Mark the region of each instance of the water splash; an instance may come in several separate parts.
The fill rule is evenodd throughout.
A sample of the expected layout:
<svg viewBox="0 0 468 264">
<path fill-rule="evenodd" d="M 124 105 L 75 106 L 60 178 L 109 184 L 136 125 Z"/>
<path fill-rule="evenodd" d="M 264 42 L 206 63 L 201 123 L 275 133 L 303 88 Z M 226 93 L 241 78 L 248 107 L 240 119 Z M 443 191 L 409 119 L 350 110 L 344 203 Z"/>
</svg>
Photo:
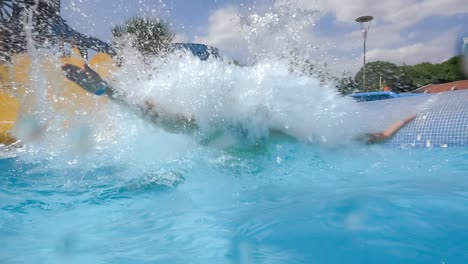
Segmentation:
<svg viewBox="0 0 468 264">
<path fill-rule="evenodd" d="M 314 74 L 320 67 L 314 68 L 312 72 L 304 72 L 305 65 L 311 65 L 310 49 L 312 45 L 304 35 L 312 29 L 318 15 L 317 11 L 308 11 L 279 3 L 256 14 L 255 9 L 250 9 L 250 13 L 241 19 L 241 25 L 250 53 L 254 55 L 256 63 L 252 66 L 240 67 L 230 63 L 230 59 L 201 61 L 194 57 L 181 51 L 152 58 L 145 58 L 126 43 L 119 45 L 121 66 L 109 80 L 120 95 L 119 99 L 128 106 L 110 104 L 89 110 L 79 108 L 80 98 L 73 98 L 78 102 L 68 102 L 77 105 L 71 113 L 58 112 L 48 97 L 50 90 L 61 89 L 62 83 L 47 78 L 47 74 L 40 66 L 47 56 L 35 50 L 30 39 L 28 47 L 33 58 L 30 79 L 32 84 L 29 93 L 35 96 L 35 104 L 26 104 L 31 108 L 25 111 L 17 127 L 18 135 L 29 144 L 30 153 L 47 153 L 56 158 L 102 161 L 114 156 L 120 161 L 127 159 L 134 160 L 127 153 L 146 145 L 154 140 L 169 141 L 176 145 L 185 146 L 192 140 L 227 147 L 245 142 L 255 143 L 267 141 L 273 132 L 279 132 L 307 142 L 317 142 L 327 145 L 347 144 L 358 135 L 368 132 L 359 106 L 350 99 L 341 97 L 336 92 L 333 83 Z M 191 140 L 181 135 L 171 135 L 152 126 L 148 120 L 139 120 L 138 106 L 144 105 L 148 102 L 156 105 L 160 115 L 175 116 L 180 115 L 193 117 L 197 123 L 199 130 Z M 159 149 L 160 143 L 154 143 L 154 149 Z M 53 67 L 60 68 L 56 61 Z M 275 42 L 282 45 L 270 45 Z"/>
<path fill-rule="evenodd" d="M 120 93 L 126 95 L 125 101 L 131 105 L 141 105 L 146 100 L 150 100 L 168 115 L 183 114 L 193 116 L 203 133 L 210 133 L 220 130 L 236 129 L 253 139 L 268 137 L 270 131 L 280 131 L 302 140 L 341 143 L 361 132 L 361 123 L 355 121 L 359 116 L 359 106 L 350 99 L 340 97 L 336 92 L 333 84 L 324 84 L 316 78 L 291 72 L 289 62 L 280 59 L 272 60 L 266 59 L 250 67 L 239 67 L 223 61 L 199 61 L 198 59 L 180 54 L 170 54 L 164 60 L 156 59 L 148 66 L 152 72 L 145 76 L 138 74 L 149 70 L 138 70 L 138 67 L 146 67 L 132 63 L 125 64 L 117 74 L 116 84 Z M 348 132 L 340 133 L 345 127 Z"/>
</svg>

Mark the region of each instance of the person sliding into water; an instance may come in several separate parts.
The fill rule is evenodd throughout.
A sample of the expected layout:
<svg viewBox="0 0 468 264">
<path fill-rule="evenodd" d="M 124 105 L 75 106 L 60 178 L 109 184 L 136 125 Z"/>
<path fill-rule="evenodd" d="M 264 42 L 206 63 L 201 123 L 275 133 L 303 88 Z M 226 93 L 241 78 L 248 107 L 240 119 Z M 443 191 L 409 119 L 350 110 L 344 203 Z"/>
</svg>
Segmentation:
<svg viewBox="0 0 468 264">
<path fill-rule="evenodd" d="M 101 76 L 85 64 L 83 69 L 79 67 L 70 64 L 66 64 L 61 67 L 65 72 L 67 78 L 78 85 L 85 90 L 96 95 L 106 95 L 113 100 L 117 100 L 122 103 L 124 102 L 121 98 L 125 98 L 125 95 L 118 95 L 114 89 L 105 81 L 101 77 Z M 169 130 L 176 132 L 187 132 L 196 129 L 197 127 L 196 121 L 190 115 L 175 114 L 171 114 L 165 111 L 149 100 L 147 100 L 141 105 L 135 105 L 142 115 L 143 117 L 147 117 L 152 121 L 160 125 Z M 363 141 L 369 144 L 382 143 L 390 139 L 402 128 L 407 124 L 416 118 L 416 114 L 396 122 L 391 125 L 382 132 L 368 133 L 363 136 Z"/>
<path fill-rule="evenodd" d="M 144 118 L 146 118 L 167 130 L 168 131 L 178 133 L 186 133 L 197 129 L 197 125 L 192 117 L 188 115 L 184 115 L 179 113 L 175 114 L 164 110 L 159 107 L 150 99 L 141 104 L 133 104 L 128 106 L 139 113 Z M 116 92 L 107 82 L 102 79 L 100 75 L 93 70 L 85 63 L 83 70 L 79 67 L 70 64 L 66 64 L 61 67 L 65 72 L 65 76 L 70 80 L 78 85 L 83 89 L 98 96 L 103 95 L 107 95 L 109 98 L 122 104 L 127 104 L 124 100 L 126 96 L 124 94 Z"/>
</svg>

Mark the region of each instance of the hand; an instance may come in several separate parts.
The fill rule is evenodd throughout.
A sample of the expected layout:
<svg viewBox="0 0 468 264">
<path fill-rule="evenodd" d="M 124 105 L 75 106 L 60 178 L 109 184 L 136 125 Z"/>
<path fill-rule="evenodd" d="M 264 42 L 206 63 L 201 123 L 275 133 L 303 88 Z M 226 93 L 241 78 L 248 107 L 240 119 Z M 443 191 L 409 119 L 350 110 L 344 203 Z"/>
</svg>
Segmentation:
<svg viewBox="0 0 468 264">
<path fill-rule="evenodd" d="M 86 64 L 85 64 L 83 69 L 74 65 L 70 64 L 66 64 L 61 67 L 65 72 L 65 76 L 70 80 L 78 85 L 87 91 L 97 95 L 100 95 L 104 93 L 108 87 L 107 83 L 100 77 L 100 75 L 93 70 Z"/>
</svg>

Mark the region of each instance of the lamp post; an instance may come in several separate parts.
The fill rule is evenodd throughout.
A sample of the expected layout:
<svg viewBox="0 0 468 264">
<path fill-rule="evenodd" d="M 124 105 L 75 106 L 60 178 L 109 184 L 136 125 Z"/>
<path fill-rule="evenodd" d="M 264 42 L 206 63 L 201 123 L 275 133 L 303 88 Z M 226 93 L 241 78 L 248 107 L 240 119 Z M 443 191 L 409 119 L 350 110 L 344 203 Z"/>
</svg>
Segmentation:
<svg viewBox="0 0 468 264">
<path fill-rule="evenodd" d="M 363 89 L 365 92 L 366 88 L 366 41 L 368 32 L 370 28 L 371 22 L 374 18 L 373 16 L 360 16 L 355 19 L 356 22 L 360 23 L 361 27 L 361 30 L 363 38 Z"/>
<path fill-rule="evenodd" d="M 462 56 L 463 55 L 467 56 L 468 54 L 468 37 L 466 37 L 464 38 L 463 39 L 462 52 Z"/>
<path fill-rule="evenodd" d="M 465 77 L 468 77 L 468 37 L 466 37 L 463 39 L 462 54 L 462 72 L 464 73 Z"/>
</svg>

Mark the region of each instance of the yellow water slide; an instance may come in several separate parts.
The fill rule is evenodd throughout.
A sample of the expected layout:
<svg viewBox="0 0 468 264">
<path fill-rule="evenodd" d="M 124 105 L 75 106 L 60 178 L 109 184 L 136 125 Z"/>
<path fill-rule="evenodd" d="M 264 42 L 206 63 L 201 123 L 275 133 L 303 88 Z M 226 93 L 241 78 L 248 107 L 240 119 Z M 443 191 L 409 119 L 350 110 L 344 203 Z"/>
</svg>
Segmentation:
<svg viewBox="0 0 468 264">
<path fill-rule="evenodd" d="M 72 82 L 66 79 L 60 65 L 67 63 L 82 67 L 85 62 L 79 55 L 78 51 L 75 49 L 70 57 L 54 58 L 36 58 L 33 60 L 29 54 L 23 54 L 15 55 L 8 64 L 0 64 L 0 144 L 8 145 L 17 141 L 13 135 L 12 131 L 19 116 L 23 113 L 30 111 L 38 101 L 33 85 L 41 85 L 47 89 L 47 99 L 53 106 L 55 111 L 70 112 L 80 109 L 96 110 L 107 102 L 107 98 L 103 97 L 98 97 L 88 93 Z M 108 54 L 98 53 L 89 60 L 88 64 L 100 74 L 104 78 L 109 77 L 116 68 L 112 58 Z"/>
</svg>

